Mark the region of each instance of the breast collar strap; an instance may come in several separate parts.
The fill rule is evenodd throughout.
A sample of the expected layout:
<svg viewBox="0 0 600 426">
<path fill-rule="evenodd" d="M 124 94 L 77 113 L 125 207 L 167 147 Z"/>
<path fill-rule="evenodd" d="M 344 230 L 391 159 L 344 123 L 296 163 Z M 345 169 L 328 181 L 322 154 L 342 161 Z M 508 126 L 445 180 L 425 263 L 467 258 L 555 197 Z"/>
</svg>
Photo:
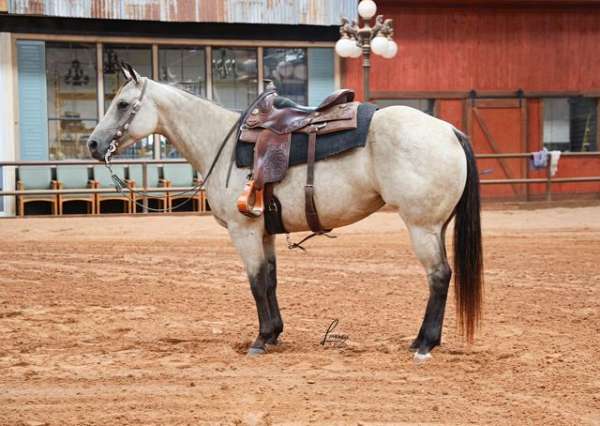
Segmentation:
<svg viewBox="0 0 600 426">
<path fill-rule="evenodd" d="M 134 101 L 129 108 L 129 112 L 127 116 L 123 122 L 118 126 L 114 137 L 109 146 L 104 158 L 107 165 L 110 164 L 110 161 L 113 154 L 118 148 L 120 141 L 125 133 L 129 128 L 131 123 L 135 117 L 141 106 L 142 101 L 144 97 L 146 90 L 148 79 L 144 77 L 144 79 L 140 95 L 137 100 Z"/>
</svg>

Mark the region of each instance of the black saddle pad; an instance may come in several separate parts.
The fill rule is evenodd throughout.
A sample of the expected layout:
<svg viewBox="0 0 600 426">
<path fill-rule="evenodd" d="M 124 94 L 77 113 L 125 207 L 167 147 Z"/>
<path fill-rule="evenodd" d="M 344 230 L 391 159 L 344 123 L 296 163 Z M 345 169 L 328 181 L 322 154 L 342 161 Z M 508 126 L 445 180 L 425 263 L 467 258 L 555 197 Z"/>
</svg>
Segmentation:
<svg viewBox="0 0 600 426">
<path fill-rule="evenodd" d="M 375 104 L 363 103 L 358 107 L 357 118 L 357 128 L 340 132 L 318 136 L 316 146 L 316 161 L 322 160 L 357 147 L 364 147 L 366 143 L 369 126 L 373 115 L 378 108 Z M 300 133 L 293 133 L 290 154 L 290 167 L 295 165 L 306 164 L 307 160 L 308 142 L 308 135 Z M 238 141 L 236 147 L 236 166 L 249 168 L 253 166 L 254 149 L 254 144 L 240 141 Z"/>
</svg>

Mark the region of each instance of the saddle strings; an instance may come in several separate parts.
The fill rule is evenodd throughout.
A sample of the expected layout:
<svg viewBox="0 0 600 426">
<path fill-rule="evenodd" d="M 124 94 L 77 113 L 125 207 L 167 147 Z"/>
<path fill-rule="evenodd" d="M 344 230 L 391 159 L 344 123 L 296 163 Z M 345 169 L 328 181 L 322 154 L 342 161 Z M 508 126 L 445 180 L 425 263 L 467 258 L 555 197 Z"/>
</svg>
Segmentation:
<svg viewBox="0 0 600 426">
<path fill-rule="evenodd" d="M 302 244 L 307 241 L 317 236 L 323 236 L 332 239 L 338 238 L 334 235 L 331 235 L 329 230 L 329 232 L 314 232 L 296 243 L 292 242 L 289 232 L 286 235 L 287 248 L 290 250 L 297 249 L 303 250 L 301 251 L 307 252 L 306 248 Z"/>
</svg>

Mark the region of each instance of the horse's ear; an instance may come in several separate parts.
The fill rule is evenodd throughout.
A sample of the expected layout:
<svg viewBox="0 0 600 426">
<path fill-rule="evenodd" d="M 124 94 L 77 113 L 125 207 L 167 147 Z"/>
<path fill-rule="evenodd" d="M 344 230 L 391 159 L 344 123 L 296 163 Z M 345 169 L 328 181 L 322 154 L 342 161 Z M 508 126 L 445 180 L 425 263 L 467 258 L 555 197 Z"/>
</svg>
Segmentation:
<svg viewBox="0 0 600 426">
<path fill-rule="evenodd" d="M 132 76 L 128 68 L 130 66 L 122 61 L 120 64 L 121 71 L 123 74 L 127 82 L 128 81 L 132 79 Z"/>
<path fill-rule="evenodd" d="M 140 82 L 141 77 L 133 68 L 130 64 L 126 64 L 127 67 L 132 79 L 136 82 L 136 84 Z"/>
</svg>

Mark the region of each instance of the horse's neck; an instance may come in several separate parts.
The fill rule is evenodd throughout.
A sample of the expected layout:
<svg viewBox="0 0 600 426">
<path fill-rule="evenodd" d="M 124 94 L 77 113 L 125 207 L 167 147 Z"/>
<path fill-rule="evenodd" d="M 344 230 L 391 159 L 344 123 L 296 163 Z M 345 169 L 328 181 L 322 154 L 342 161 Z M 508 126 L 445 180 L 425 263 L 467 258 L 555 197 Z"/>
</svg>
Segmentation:
<svg viewBox="0 0 600 426">
<path fill-rule="evenodd" d="M 218 152 L 221 143 L 238 118 L 238 114 L 176 88 L 162 84 L 154 83 L 153 97 L 159 113 L 158 133 L 164 135 L 175 147 L 204 177 Z M 228 148 L 220 155 L 225 158 L 229 158 L 234 144 L 229 144 Z"/>
</svg>

